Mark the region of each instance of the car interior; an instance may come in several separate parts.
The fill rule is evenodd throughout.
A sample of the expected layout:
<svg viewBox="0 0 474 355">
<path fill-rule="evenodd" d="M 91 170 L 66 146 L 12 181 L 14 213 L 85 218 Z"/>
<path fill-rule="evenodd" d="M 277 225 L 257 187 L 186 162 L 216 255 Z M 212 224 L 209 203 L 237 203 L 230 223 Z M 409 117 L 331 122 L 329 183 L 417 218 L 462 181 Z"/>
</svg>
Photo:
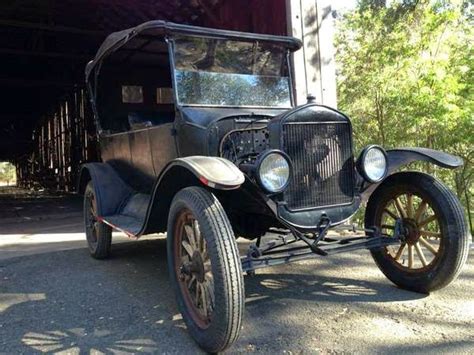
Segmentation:
<svg viewBox="0 0 474 355">
<path fill-rule="evenodd" d="M 151 39 L 137 37 L 109 56 L 102 64 L 97 84 L 97 99 L 99 110 L 98 114 L 102 130 L 106 134 L 119 133 L 143 129 L 167 123 L 173 122 L 175 117 L 175 110 L 172 87 L 171 73 L 167 45 L 163 40 Z"/>
</svg>

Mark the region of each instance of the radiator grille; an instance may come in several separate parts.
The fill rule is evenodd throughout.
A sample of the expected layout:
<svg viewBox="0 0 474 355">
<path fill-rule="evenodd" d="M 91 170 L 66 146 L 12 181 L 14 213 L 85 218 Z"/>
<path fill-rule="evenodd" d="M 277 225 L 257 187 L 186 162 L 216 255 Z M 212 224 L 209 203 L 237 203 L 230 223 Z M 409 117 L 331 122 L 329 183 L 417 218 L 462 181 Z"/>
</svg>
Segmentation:
<svg viewBox="0 0 474 355">
<path fill-rule="evenodd" d="M 293 175 L 288 188 L 285 191 L 284 196 L 289 208 L 293 210 L 351 203 L 353 197 L 354 171 L 351 141 L 351 133 L 349 123 L 318 123 L 314 124 L 296 123 L 288 123 L 283 126 L 283 148 L 293 161 Z"/>
</svg>

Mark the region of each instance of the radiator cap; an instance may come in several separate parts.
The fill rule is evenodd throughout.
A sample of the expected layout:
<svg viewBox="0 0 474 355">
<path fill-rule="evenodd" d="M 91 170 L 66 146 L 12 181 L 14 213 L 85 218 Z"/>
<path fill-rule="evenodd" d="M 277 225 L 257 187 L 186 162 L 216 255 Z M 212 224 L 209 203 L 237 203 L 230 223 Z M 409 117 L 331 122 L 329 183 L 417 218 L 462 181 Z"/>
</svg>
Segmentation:
<svg viewBox="0 0 474 355">
<path fill-rule="evenodd" d="M 316 101 L 316 97 L 310 93 L 307 96 L 307 103 L 315 103 Z"/>
</svg>

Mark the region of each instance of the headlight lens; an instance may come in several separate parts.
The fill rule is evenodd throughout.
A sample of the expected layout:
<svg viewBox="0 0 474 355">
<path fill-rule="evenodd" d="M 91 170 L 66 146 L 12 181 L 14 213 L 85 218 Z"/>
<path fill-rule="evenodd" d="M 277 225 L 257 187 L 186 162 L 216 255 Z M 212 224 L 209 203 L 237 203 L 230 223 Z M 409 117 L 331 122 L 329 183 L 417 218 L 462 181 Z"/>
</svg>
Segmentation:
<svg viewBox="0 0 474 355">
<path fill-rule="evenodd" d="M 269 153 L 263 157 L 258 167 L 258 177 L 261 184 L 267 191 L 272 193 L 281 192 L 286 186 L 289 180 L 290 176 L 290 166 L 289 162 L 286 157 L 279 153 L 275 152 L 273 153 Z"/>
<path fill-rule="evenodd" d="M 362 157 L 362 167 L 365 178 L 372 182 L 378 182 L 382 180 L 386 176 L 387 170 L 387 161 L 386 156 L 384 151 L 381 147 L 375 146 L 367 148 Z"/>
</svg>

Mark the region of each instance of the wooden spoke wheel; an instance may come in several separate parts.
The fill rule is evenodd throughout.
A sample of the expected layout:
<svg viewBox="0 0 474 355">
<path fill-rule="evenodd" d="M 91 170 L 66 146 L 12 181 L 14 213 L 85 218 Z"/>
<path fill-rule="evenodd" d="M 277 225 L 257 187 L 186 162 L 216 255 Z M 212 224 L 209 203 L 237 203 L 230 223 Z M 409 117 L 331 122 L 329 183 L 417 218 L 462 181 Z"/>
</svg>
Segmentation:
<svg viewBox="0 0 474 355">
<path fill-rule="evenodd" d="M 91 256 L 97 259 L 102 259 L 108 257 L 110 253 L 112 233 L 111 228 L 98 220 L 97 209 L 97 200 L 92 182 L 89 182 L 86 188 L 84 196 L 84 221 L 86 238 Z"/>
<path fill-rule="evenodd" d="M 172 202 L 168 219 L 167 241 L 168 263 L 170 279 L 176 294 L 178 305 L 189 332 L 197 343 L 207 352 L 213 353 L 222 351 L 231 345 L 238 337 L 241 325 L 244 305 L 244 288 L 240 258 L 232 228 L 224 210 L 215 196 L 207 190 L 199 187 L 188 187 L 177 193 Z"/>
<path fill-rule="evenodd" d="M 366 210 L 365 223 L 366 228 L 379 227 L 383 234 L 393 235 L 397 221 L 402 222 L 403 230 L 403 240 L 398 245 L 372 249 L 371 253 L 382 272 L 393 282 L 400 287 L 415 291 L 426 293 L 444 287 L 456 278 L 466 261 L 469 248 L 470 239 L 461 205 L 456 196 L 439 181 L 428 175 L 415 172 L 404 172 L 391 175 L 376 189 L 369 199 Z"/>
<path fill-rule="evenodd" d="M 408 271 L 428 268 L 433 265 L 440 253 L 441 241 L 443 235 L 438 217 L 428 201 L 415 193 L 409 192 L 402 193 L 389 200 L 385 207 L 381 208 L 381 214 L 378 214 L 377 223 L 384 234 L 392 234 L 395 228 L 395 224 L 397 220 L 401 221 L 404 228 L 404 233 L 405 241 L 399 246 L 389 246 L 385 248 L 387 252 L 400 267 Z"/>
<path fill-rule="evenodd" d="M 85 224 L 87 231 L 86 236 L 89 244 L 96 246 L 98 239 L 98 230 L 99 222 L 97 218 L 97 206 L 94 192 L 88 191 L 85 202 L 87 204 L 86 209 L 85 217 L 86 219 Z"/>
<path fill-rule="evenodd" d="M 174 238 L 175 263 L 174 265 L 175 271 L 179 276 L 179 285 L 187 306 L 194 321 L 201 328 L 205 329 L 209 324 L 214 306 L 214 284 L 211 266 L 211 261 L 207 249 L 207 243 L 200 232 L 199 223 L 188 209 L 182 209 L 177 217 Z"/>
</svg>

